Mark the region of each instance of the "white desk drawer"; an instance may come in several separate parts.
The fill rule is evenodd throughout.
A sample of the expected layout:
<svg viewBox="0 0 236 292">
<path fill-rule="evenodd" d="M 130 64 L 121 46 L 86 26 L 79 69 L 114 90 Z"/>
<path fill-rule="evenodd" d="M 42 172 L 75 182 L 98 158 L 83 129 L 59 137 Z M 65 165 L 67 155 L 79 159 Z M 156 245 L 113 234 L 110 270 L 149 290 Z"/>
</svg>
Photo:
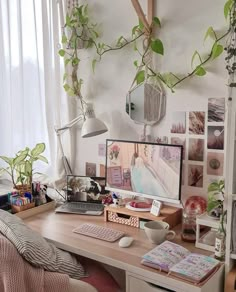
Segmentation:
<svg viewBox="0 0 236 292">
<path fill-rule="evenodd" d="M 127 292 L 163 292 L 169 292 L 173 290 L 169 290 L 147 282 L 143 280 L 136 278 L 137 277 L 128 276 L 128 290 Z"/>
</svg>

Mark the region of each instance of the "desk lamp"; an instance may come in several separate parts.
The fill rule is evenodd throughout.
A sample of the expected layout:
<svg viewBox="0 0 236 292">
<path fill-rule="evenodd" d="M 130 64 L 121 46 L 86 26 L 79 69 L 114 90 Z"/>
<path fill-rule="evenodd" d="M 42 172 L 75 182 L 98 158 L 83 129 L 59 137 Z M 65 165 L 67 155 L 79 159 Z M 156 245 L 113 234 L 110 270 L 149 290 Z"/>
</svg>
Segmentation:
<svg viewBox="0 0 236 292">
<path fill-rule="evenodd" d="M 102 134 L 108 131 L 108 130 L 105 124 L 100 120 L 95 117 L 94 108 L 93 110 L 92 104 L 86 104 L 86 110 L 82 114 L 71 121 L 62 127 L 60 128 L 55 127 L 55 131 L 57 135 L 59 143 L 59 145 L 62 155 L 63 162 L 66 174 L 67 175 L 72 174 L 72 170 L 70 165 L 65 155 L 63 150 L 61 138 L 61 134 L 72 127 L 76 124 L 81 121 L 84 121 L 82 126 L 81 133 L 81 137 L 86 138 L 91 137 Z"/>
</svg>

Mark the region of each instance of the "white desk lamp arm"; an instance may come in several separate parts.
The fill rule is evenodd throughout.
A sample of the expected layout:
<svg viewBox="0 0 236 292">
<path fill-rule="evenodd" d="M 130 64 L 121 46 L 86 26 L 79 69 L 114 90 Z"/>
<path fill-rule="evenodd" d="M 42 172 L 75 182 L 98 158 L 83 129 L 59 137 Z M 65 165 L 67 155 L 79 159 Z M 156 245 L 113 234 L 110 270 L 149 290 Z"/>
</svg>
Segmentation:
<svg viewBox="0 0 236 292">
<path fill-rule="evenodd" d="M 72 174 L 72 170 L 70 165 L 64 153 L 63 147 L 62 145 L 61 136 L 66 130 L 70 129 L 74 125 L 80 121 L 84 120 L 85 119 L 81 116 L 79 116 L 74 119 L 67 124 L 60 128 L 55 127 L 55 129 L 58 139 L 60 151 L 61 151 L 62 155 L 63 162 L 66 174 Z"/>
</svg>

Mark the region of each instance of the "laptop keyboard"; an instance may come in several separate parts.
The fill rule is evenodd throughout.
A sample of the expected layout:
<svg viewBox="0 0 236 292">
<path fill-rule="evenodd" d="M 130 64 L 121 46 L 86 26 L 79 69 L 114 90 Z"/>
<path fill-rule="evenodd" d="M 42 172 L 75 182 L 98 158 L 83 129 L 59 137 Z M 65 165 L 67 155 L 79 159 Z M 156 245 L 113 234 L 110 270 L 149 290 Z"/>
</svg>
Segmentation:
<svg viewBox="0 0 236 292">
<path fill-rule="evenodd" d="M 68 202 L 56 209 L 56 212 L 73 213 L 78 214 L 82 214 L 99 215 L 103 213 L 104 208 L 103 204 L 90 203 L 82 202 Z"/>
</svg>

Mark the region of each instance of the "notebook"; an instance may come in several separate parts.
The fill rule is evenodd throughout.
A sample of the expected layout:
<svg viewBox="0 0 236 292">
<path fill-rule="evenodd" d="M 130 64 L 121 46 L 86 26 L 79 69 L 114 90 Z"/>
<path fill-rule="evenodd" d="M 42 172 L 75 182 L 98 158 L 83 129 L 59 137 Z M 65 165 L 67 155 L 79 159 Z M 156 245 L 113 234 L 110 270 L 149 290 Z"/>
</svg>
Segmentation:
<svg viewBox="0 0 236 292">
<path fill-rule="evenodd" d="M 55 210 L 55 212 L 60 213 L 71 213 L 89 215 L 100 215 L 103 213 L 104 207 L 101 200 L 101 195 L 106 193 L 105 188 L 105 177 L 93 177 L 85 176 L 67 175 L 67 198 L 66 202 Z"/>
<path fill-rule="evenodd" d="M 185 248 L 179 245 L 169 241 L 166 241 L 161 244 L 150 251 L 143 256 L 141 263 L 148 266 L 167 272 L 172 275 L 197 284 L 203 281 L 220 266 L 220 261 L 208 256 L 191 252 Z"/>
</svg>

